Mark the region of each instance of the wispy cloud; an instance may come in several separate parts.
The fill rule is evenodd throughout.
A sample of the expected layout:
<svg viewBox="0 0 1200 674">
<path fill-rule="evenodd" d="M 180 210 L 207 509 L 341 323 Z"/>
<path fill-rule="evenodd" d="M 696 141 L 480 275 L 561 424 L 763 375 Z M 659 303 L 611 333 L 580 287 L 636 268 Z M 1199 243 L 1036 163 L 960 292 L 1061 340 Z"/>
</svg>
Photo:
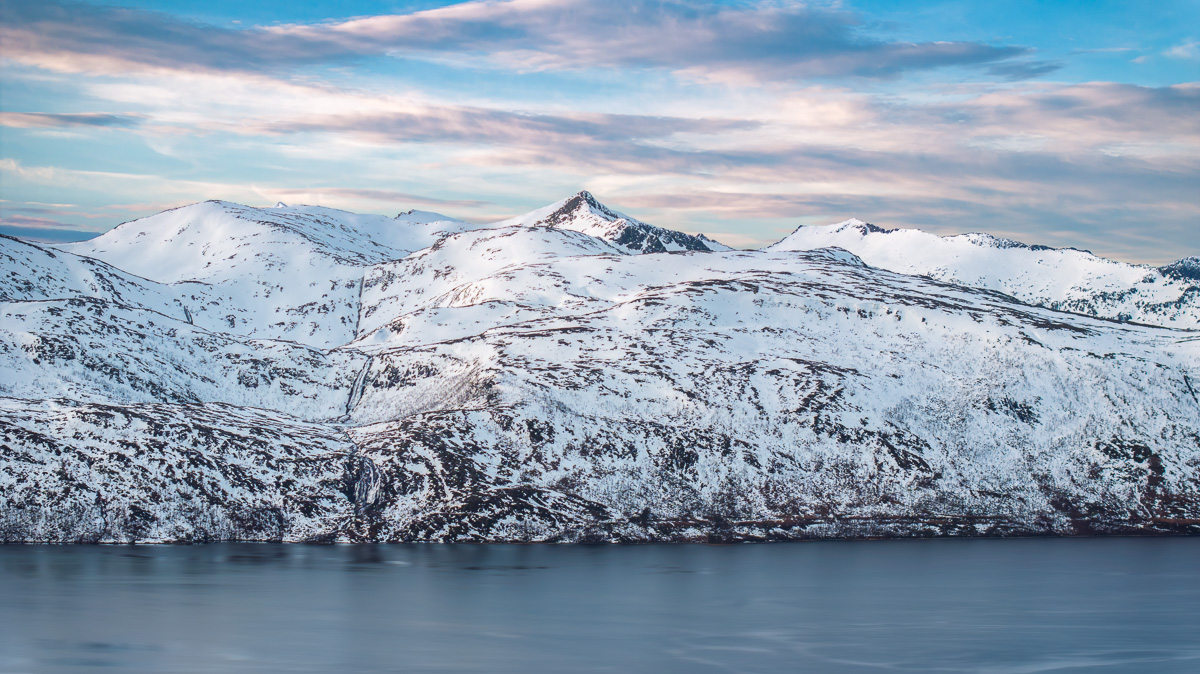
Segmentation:
<svg viewBox="0 0 1200 674">
<path fill-rule="evenodd" d="M 1106 47 L 1102 48 L 1097 48 L 1075 49 L 1070 52 L 1073 54 L 1083 54 L 1106 53 L 1122 53 L 1131 51 L 1135 51 L 1135 49 L 1131 47 Z"/>
<path fill-rule="evenodd" d="M 99 227 L 83 226 L 62 221 L 56 218 L 64 217 L 69 219 L 80 217 L 79 214 L 55 208 L 45 208 L 33 206 L 14 207 L 11 202 L 2 202 L 0 206 L 0 234 L 45 242 L 59 242 L 76 241 L 91 238 L 106 230 L 107 226 Z"/>
<path fill-rule="evenodd" d="M 12 206 L 8 203 L 2 203 L 0 207 L 0 215 L 7 217 L 27 217 L 36 218 L 40 216 L 65 217 L 80 217 L 91 218 L 104 217 L 93 213 L 80 213 L 74 210 L 67 210 L 72 207 L 17 206 Z"/>
<path fill-rule="evenodd" d="M 482 200 L 442 199 L 391 190 L 336 187 L 315 187 L 311 188 L 277 188 L 269 191 L 273 194 L 285 198 L 299 198 L 305 203 L 326 203 L 330 198 L 362 200 L 384 203 L 412 203 L 436 207 L 476 208 L 495 205 L 491 202 Z"/>
<path fill-rule="evenodd" d="M 269 203 L 292 200 L 335 207 L 363 207 L 364 202 L 410 208 L 414 205 L 438 208 L 477 210 L 495 205 L 489 201 L 469 199 L 446 199 L 417 195 L 395 190 L 328 186 L 314 187 L 299 187 L 207 181 L 180 180 L 147 174 L 81 170 L 51 166 L 29 166 L 12 159 L 0 159 L 0 174 L 8 174 L 7 182 L 20 181 L 63 189 L 92 191 L 115 198 L 150 193 L 161 195 L 184 195 L 177 199 L 167 201 L 118 203 L 89 210 L 65 204 L 45 207 L 16 204 L 21 202 L 0 202 L 0 213 L 5 223 L 12 226 L 88 229 L 76 224 L 64 224 L 45 216 L 76 218 L 106 218 L 112 213 L 142 216 L 208 198 L 218 198 L 249 203 Z M 113 223 L 99 226 L 98 231 L 106 230 Z"/>
<path fill-rule="evenodd" d="M 50 113 L 28 112 L 0 112 L 0 126 L 20 128 L 53 128 L 76 127 L 132 127 L 142 122 L 141 115 L 126 115 L 103 113 Z"/>
<path fill-rule="evenodd" d="M 712 134 L 755 127 L 757 123 L 752 121 L 580 113 L 556 115 L 437 105 L 423 105 L 414 110 L 369 114 L 348 114 L 305 117 L 275 121 L 256 130 L 262 133 L 284 133 L 336 131 L 396 142 L 417 141 L 484 142 L 502 145 L 523 145 L 536 137 L 546 146 L 568 137 L 585 138 L 600 142 L 666 138 L 679 133 Z"/>
<path fill-rule="evenodd" d="M 164 13 L 126 8 L 99 6 L 77 2 L 0 0 L 0 38 L 6 58 L 39 67 L 70 72 L 128 73 L 132 70 L 172 71 L 245 71 L 290 64 L 311 63 L 346 54 L 345 48 L 333 45 L 324 48 L 315 40 L 297 40 L 264 30 L 234 30 L 182 20 Z"/>
<path fill-rule="evenodd" d="M 653 1 L 649 0 L 562 0 L 554 3 L 543 0 L 484 0 L 406 15 L 371 17 L 329 25 L 279 27 L 270 31 L 323 42 L 375 45 L 379 49 L 413 52 L 447 52 L 486 53 L 507 65 L 532 69 L 591 68 L 598 66 L 658 67 L 676 70 L 736 71 L 764 78 L 786 78 L 847 75 L 887 77 L 909 70 L 990 63 L 1029 53 L 1027 48 L 947 41 L 916 43 L 889 41 L 867 35 L 856 15 L 848 11 L 813 7 L 797 2 L 768 3 L 730 7 L 682 0 Z"/>
<path fill-rule="evenodd" d="M 1164 55 L 1173 58 L 1193 60 L 1200 59 L 1200 41 L 1192 40 L 1185 41 L 1168 49 L 1163 52 Z"/>
<path fill-rule="evenodd" d="M 390 54 L 486 57 L 493 67 L 540 69 L 584 69 L 600 67 L 641 67 L 714 74 L 735 73 L 764 80 L 838 76 L 891 77 L 905 72 L 950 66 L 987 65 L 1030 54 L 1029 48 L 956 41 L 905 43 L 870 35 L 853 12 L 790 2 L 727 6 L 681 0 L 483 0 L 406 14 L 366 17 L 343 22 L 232 29 L 184 21 L 158 12 L 48 1 L 1 0 L 5 20 L 0 31 L 8 58 L 41 67 L 70 71 L 125 73 L 132 69 L 155 70 L 264 72 L 312 64 L 325 64 Z"/>
<path fill-rule="evenodd" d="M 17 214 L 0 214 L 0 224 L 19 227 L 43 229 L 72 229 L 76 227 L 75 225 L 70 225 L 46 218 Z"/>
<path fill-rule="evenodd" d="M 1098 68 L 1178 73 L 1194 54 L 1196 41 L 1140 35 L 1136 47 L 1080 49 L 1044 42 L 1036 50 L 1009 36 L 986 43 L 959 40 L 943 18 L 912 29 L 886 23 L 835 1 L 476 0 L 420 12 L 271 26 L 206 25 L 160 12 L 50 0 L 0 0 L 0 55 L 22 111 L 0 113 L 8 158 L 0 158 L 4 196 L 20 198 L 6 210 L 32 228 L 91 215 L 126 218 L 209 197 L 268 206 L 278 200 L 380 213 L 418 206 L 476 220 L 511 215 L 586 187 L 650 220 L 682 229 L 729 233 L 730 242 L 766 242 L 787 224 L 857 216 L 889 225 L 925 226 L 944 233 L 978 228 L 1035 242 L 1072 245 L 1039 230 L 1122 241 L 1109 250 L 1148 260 L 1163 255 L 1163 240 L 1197 243 L 1195 181 L 1200 172 L 1200 85 L 1142 86 L 1100 81 L 1066 83 L 1087 64 L 1089 81 Z M 1124 31 L 1071 45 L 1133 44 Z M 1119 60 L 1081 54 L 1132 51 Z M 33 200 L 86 204 L 60 209 Z M 1136 55 L 1146 62 L 1136 70 L 1123 62 Z"/>
<path fill-rule="evenodd" d="M 994 64 L 988 68 L 988 73 L 1002 78 L 1009 81 L 1016 81 L 1032 79 L 1054 72 L 1062 68 L 1064 64 L 1059 62 L 1041 61 L 1024 61 L 1024 60 Z"/>
<path fill-rule="evenodd" d="M 8 224 L 0 217 L 0 234 L 43 243 L 63 243 L 80 241 L 93 238 L 100 233 L 91 231 L 44 227 L 27 227 Z"/>
</svg>

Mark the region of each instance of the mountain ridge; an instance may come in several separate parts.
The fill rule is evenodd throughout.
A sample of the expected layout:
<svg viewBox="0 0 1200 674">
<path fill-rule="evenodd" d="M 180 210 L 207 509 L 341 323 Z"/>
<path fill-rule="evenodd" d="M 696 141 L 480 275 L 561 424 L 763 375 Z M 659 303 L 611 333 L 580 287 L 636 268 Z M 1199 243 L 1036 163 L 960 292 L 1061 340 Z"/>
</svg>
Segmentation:
<svg viewBox="0 0 1200 674">
<path fill-rule="evenodd" d="M 473 224 L 421 213 L 356 218 L 284 205 L 274 215 L 218 204 L 131 227 L 89 249 L 119 262 L 130 258 L 163 278 L 150 280 L 64 249 L 0 239 L 0 446 L 0 541 L 84 542 L 248 540 L 553 542 L 786 540 L 820 538 L 1199 533 L 1200 522 L 1200 338 L 1191 330 L 1056 311 L 992 289 L 882 269 L 848 249 L 738 251 L 691 248 L 580 193 L 513 221 Z M 389 246 L 357 242 L 360 231 L 393 226 Z M 182 234 L 172 241 L 137 234 L 154 228 Z M 203 226 L 232 236 L 201 244 Z M 672 252 L 648 252 L 650 236 Z"/>
<path fill-rule="evenodd" d="M 616 211 L 600 203 L 589 191 L 582 191 L 577 194 L 523 215 L 493 223 L 499 227 L 516 225 L 529 226 L 544 226 L 571 229 L 607 240 L 630 252 L 651 253 L 688 250 L 705 251 L 731 250 L 730 248 L 701 235 L 692 235 L 651 225 Z"/>
<path fill-rule="evenodd" d="M 1099 257 L 1087 250 L 1034 245 L 981 233 L 940 236 L 917 229 L 887 229 L 852 219 L 826 226 L 802 226 L 766 250 L 807 250 L 836 246 L 856 254 L 868 264 L 900 273 L 918 274 L 967 285 L 996 290 L 1037 305 L 1118 320 L 1192 329 L 1200 326 L 1200 301 L 1199 266 L 1188 258 L 1160 267 L 1130 264 Z"/>
</svg>

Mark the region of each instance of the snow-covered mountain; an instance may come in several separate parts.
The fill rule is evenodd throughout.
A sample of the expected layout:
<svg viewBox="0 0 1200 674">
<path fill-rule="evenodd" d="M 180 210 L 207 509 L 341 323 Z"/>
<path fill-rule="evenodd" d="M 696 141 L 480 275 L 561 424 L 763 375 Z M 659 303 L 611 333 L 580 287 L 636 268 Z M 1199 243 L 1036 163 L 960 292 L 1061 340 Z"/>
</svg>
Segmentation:
<svg viewBox="0 0 1200 674">
<path fill-rule="evenodd" d="M 1013 299 L 1017 294 L 881 269 L 838 247 L 799 251 L 796 240 L 761 251 L 732 251 L 706 239 L 642 224 L 581 193 L 520 218 L 478 225 L 421 212 L 386 218 L 308 207 L 253 208 L 212 201 L 129 223 L 93 241 L 53 248 L 0 237 L 0 540 L 429 540 L 528 541 L 760 540 L 825 537 L 1197 532 L 1200 520 L 1200 332 L 1067 313 Z M 1161 272 L 1181 282 L 1196 277 L 1196 265 L 1185 260 Z"/>
<path fill-rule="evenodd" d="M 1188 258 L 1160 268 L 1127 264 L 1101 258 L 1086 251 L 1035 246 L 979 233 L 943 237 L 913 229 L 885 229 L 854 219 L 832 225 L 801 227 L 768 250 L 798 251 L 837 247 L 853 252 L 870 265 L 907 274 L 916 274 L 954 283 L 1000 291 L 1027 302 L 1056 309 L 1125 321 L 1133 321 L 1169 327 L 1200 328 L 1200 259 Z"/>
<path fill-rule="evenodd" d="M 347 342 L 354 333 L 362 268 L 427 247 L 446 234 L 473 226 L 438 214 L 413 211 L 394 217 L 356 214 L 313 206 L 254 208 L 212 200 L 123 224 L 92 240 L 59 246 L 60 250 L 103 261 L 126 272 L 174 287 L 176 300 L 189 321 L 207 329 L 269 339 L 284 339 L 326 349 Z"/>
<path fill-rule="evenodd" d="M 722 251 L 731 249 L 702 235 L 691 235 L 654 226 L 613 210 L 597 201 L 589 192 L 583 191 L 568 198 L 521 216 L 495 223 L 495 227 L 522 226 L 543 226 L 572 230 L 605 240 L 630 253 L 651 253 L 677 251 Z"/>
</svg>

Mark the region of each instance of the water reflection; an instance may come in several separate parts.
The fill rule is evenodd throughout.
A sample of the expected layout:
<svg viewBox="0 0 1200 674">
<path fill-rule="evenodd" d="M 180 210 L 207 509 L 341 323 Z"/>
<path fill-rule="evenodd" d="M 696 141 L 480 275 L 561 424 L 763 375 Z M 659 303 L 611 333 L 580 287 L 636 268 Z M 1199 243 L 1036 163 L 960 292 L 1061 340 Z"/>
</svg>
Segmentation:
<svg viewBox="0 0 1200 674">
<path fill-rule="evenodd" d="M 503 546 L 403 545 L 323 546 L 232 544 L 184 547 L 0 546 L 0 671 L 53 672 L 105 668 L 123 671 L 216 672 L 627 672 L 929 672 L 1200 672 L 1200 601 L 1200 539 L 1082 539 L 1078 540 L 916 541 L 720 546 Z"/>
</svg>

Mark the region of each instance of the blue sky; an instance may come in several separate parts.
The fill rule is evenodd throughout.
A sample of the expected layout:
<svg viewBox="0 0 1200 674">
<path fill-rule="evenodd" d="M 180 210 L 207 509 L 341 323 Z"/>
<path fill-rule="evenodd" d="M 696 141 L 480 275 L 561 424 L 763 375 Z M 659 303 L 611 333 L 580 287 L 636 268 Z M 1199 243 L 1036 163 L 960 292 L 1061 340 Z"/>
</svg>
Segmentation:
<svg viewBox="0 0 1200 674">
<path fill-rule="evenodd" d="M 861 2 L 578 0 L 335 2 L 132 0 L 102 3 L 0 1 L 0 232 L 53 240 L 83 236 L 170 207 L 213 197 L 262 206 L 281 200 L 387 214 L 416 207 L 474 220 L 504 218 L 587 188 L 608 204 L 648 221 L 750 247 L 770 243 L 800 224 L 823 224 L 855 216 L 887 227 L 918 227 L 941 233 L 984 231 L 1041 244 L 1078 247 L 1130 262 L 1162 263 L 1200 251 L 1200 2 Z"/>
</svg>

